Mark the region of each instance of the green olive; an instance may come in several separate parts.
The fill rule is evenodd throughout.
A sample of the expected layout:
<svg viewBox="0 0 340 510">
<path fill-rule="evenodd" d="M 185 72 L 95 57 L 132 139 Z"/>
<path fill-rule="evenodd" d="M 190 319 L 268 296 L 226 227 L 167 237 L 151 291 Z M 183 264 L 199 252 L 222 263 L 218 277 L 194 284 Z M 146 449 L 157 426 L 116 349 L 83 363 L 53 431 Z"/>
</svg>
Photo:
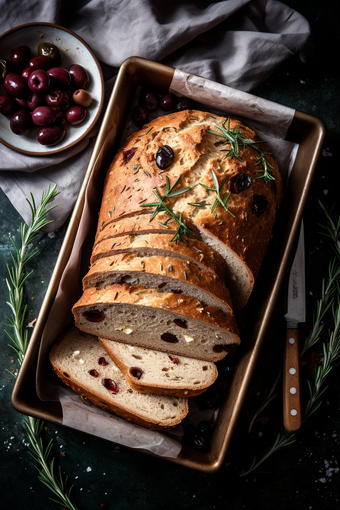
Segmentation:
<svg viewBox="0 0 340 510">
<path fill-rule="evenodd" d="M 8 67 L 6 59 L 0 59 L 0 82 L 2 82 L 5 77 L 6 76 L 8 71 Z"/>
<path fill-rule="evenodd" d="M 54 60 L 56 64 L 61 62 L 61 56 L 59 51 L 57 47 L 51 43 L 47 42 L 41 42 L 38 46 L 38 54 L 41 56 L 45 56 Z"/>
</svg>

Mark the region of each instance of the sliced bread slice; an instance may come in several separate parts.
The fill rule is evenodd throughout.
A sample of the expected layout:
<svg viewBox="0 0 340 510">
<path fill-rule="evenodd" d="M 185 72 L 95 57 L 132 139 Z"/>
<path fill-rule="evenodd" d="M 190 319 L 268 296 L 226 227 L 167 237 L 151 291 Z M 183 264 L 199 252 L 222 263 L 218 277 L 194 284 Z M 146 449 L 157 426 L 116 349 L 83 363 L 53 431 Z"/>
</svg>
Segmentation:
<svg viewBox="0 0 340 510">
<path fill-rule="evenodd" d="M 153 288 L 163 293 L 170 293 L 183 294 L 194 297 L 200 301 L 204 306 L 214 306 L 228 313 L 232 313 L 230 293 L 223 281 L 210 271 L 202 270 L 195 264 L 173 257 L 159 256 L 139 257 L 134 254 L 122 254 L 99 259 L 92 266 L 83 280 L 84 289 L 92 287 L 101 288 L 117 283 L 126 283 L 132 285 L 141 285 L 148 289 Z"/>
<path fill-rule="evenodd" d="M 152 394 L 143 394 L 132 389 L 123 374 L 106 353 L 96 337 L 84 333 L 75 328 L 71 328 L 53 347 L 50 354 L 52 368 L 60 379 L 77 393 L 103 408 L 113 412 L 129 421 L 153 430 L 159 430 L 172 428 L 182 421 L 188 412 L 188 403 L 186 398 L 180 398 L 172 396 L 164 396 Z"/>
<path fill-rule="evenodd" d="M 201 269 L 216 273 L 221 279 L 225 279 L 226 269 L 226 264 L 222 256 L 203 242 L 196 239 L 187 239 L 187 243 L 172 243 L 173 235 L 168 233 L 160 235 L 152 233 L 143 234 L 136 232 L 131 234 L 111 239 L 104 240 L 94 246 L 91 261 L 92 264 L 100 258 L 123 253 L 133 253 L 140 257 L 143 256 L 160 255 L 174 257 L 191 261 Z"/>
<path fill-rule="evenodd" d="M 206 390 L 216 379 L 218 374 L 215 363 L 201 361 L 191 358 L 175 356 L 162 352 L 130 345 L 110 340 L 99 338 L 101 344 L 109 356 L 122 372 L 133 389 L 145 393 L 166 394 L 181 397 L 186 397 L 197 396 Z"/>
<path fill-rule="evenodd" d="M 75 318 L 75 324 L 79 329 L 102 338 L 111 339 L 139 346 L 172 353 L 209 361 L 216 361 L 223 358 L 232 347 L 240 343 L 236 321 L 233 313 L 226 313 L 213 306 L 204 307 L 197 299 L 183 294 L 179 295 L 172 293 L 160 293 L 153 289 L 146 289 L 142 286 L 130 286 L 126 284 L 114 284 L 103 289 L 87 288 L 72 310 Z"/>
</svg>

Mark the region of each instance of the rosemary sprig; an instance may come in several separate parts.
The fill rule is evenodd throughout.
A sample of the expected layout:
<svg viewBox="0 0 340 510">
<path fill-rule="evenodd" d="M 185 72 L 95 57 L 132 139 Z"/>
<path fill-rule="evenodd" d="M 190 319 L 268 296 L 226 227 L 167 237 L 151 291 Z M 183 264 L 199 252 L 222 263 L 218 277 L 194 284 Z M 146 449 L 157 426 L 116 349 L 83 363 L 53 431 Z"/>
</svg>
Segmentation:
<svg viewBox="0 0 340 510">
<path fill-rule="evenodd" d="M 304 422 L 319 408 L 322 403 L 320 399 L 322 395 L 326 390 L 328 386 L 324 386 L 325 384 L 326 378 L 332 369 L 334 362 L 340 358 L 340 300 L 338 297 L 337 304 L 333 304 L 332 310 L 332 314 L 334 322 L 334 327 L 333 331 L 329 332 L 328 341 L 323 343 L 322 347 L 323 349 L 323 356 L 321 364 L 316 369 L 313 383 L 308 381 L 309 398 L 304 415 Z"/>
<path fill-rule="evenodd" d="M 277 377 L 271 389 L 270 390 L 268 394 L 266 389 L 263 402 L 259 407 L 255 413 L 251 421 L 248 430 L 248 434 L 251 430 L 253 425 L 258 421 L 257 417 L 269 404 L 278 394 L 278 392 L 274 393 L 281 378 L 282 374 L 282 368 L 279 372 Z"/>
<path fill-rule="evenodd" d="M 263 454 L 261 458 L 257 462 L 257 458 L 255 457 L 251 465 L 247 471 L 240 474 L 240 478 L 247 475 L 258 468 L 265 460 L 275 453 L 280 450 L 285 446 L 291 444 L 296 441 L 296 434 L 290 433 L 283 431 L 277 435 L 275 440 L 272 446 L 267 449 Z"/>
<path fill-rule="evenodd" d="M 162 197 L 158 192 L 157 188 L 153 188 L 153 191 L 157 198 L 159 202 L 155 202 L 146 204 L 141 204 L 141 207 L 156 207 L 150 219 L 150 223 L 159 213 L 163 212 L 167 213 L 170 217 L 164 224 L 165 227 L 172 218 L 176 221 L 178 225 L 176 233 L 171 241 L 176 242 L 181 241 L 187 244 L 186 240 L 182 237 L 186 235 L 189 237 L 194 235 L 194 232 L 187 226 L 182 218 L 182 213 L 180 213 L 178 217 L 164 202 L 165 199 L 171 198 L 182 194 L 190 190 L 190 187 L 183 188 L 175 191 L 174 190 L 177 185 L 179 181 L 181 176 L 178 177 L 172 186 L 170 186 L 170 182 L 168 176 L 166 176 L 166 186 L 165 193 Z"/>
<path fill-rule="evenodd" d="M 73 510 L 77 510 L 77 508 L 71 500 L 71 493 L 73 486 L 67 488 L 68 479 L 67 475 L 63 481 L 63 478 L 60 465 L 59 467 L 58 478 L 55 475 L 55 468 L 54 466 L 55 458 L 49 459 L 53 443 L 52 438 L 45 449 L 41 438 L 41 434 L 44 426 L 44 422 L 38 419 L 28 416 L 24 416 L 24 424 L 30 443 L 29 451 L 34 460 L 40 466 L 40 470 L 36 465 L 38 472 L 38 479 L 43 483 L 56 495 L 58 499 L 50 498 L 53 501 L 63 506 L 64 509 Z"/>
<path fill-rule="evenodd" d="M 49 203 L 53 201 L 58 194 L 56 187 L 43 193 L 41 202 L 37 209 L 32 193 L 31 196 L 31 202 L 27 199 L 31 210 L 32 218 L 31 225 L 21 224 L 20 228 L 21 244 L 20 250 L 16 245 L 13 239 L 10 238 L 16 253 L 11 255 L 13 266 L 11 267 L 7 264 L 9 278 L 6 282 L 9 290 L 9 302 L 7 302 L 12 312 L 12 317 L 6 315 L 13 330 L 12 335 L 5 331 L 13 343 L 11 346 L 17 353 L 19 363 L 22 363 L 28 344 L 28 331 L 24 327 L 24 322 L 27 306 L 23 306 L 23 288 L 26 281 L 33 272 L 25 273 L 24 267 L 31 259 L 37 255 L 38 250 L 28 253 L 29 248 L 36 239 L 43 227 L 50 223 L 46 218 L 47 213 L 52 210 L 55 206 L 47 208 Z"/>
<path fill-rule="evenodd" d="M 28 331 L 24 325 L 27 307 L 23 305 L 24 295 L 24 285 L 33 271 L 26 273 L 25 266 L 32 258 L 38 254 L 38 250 L 30 251 L 42 228 L 51 222 L 45 216 L 56 206 L 48 207 L 58 194 L 56 186 L 43 192 L 40 206 L 36 206 L 33 195 L 31 193 L 31 201 L 27 199 L 31 210 L 32 218 L 30 226 L 21 223 L 20 229 L 21 245 L 19 249 L 13 239 L 11 238 L 15 253 L 11 255 L 13 266 L 7 265 L 9 277 L 6 281 L 9 291 L 9 300 L 8 304 L 11 310 L 11 316 L 6 315 L 13 332 L 5 331 L 13 345 L 9 345 L 17 352 L 19 365 L 21 365 L 26 353 L 29 340 Z M 70 495 L 73 486 L 67 489 L 67 476 L 64 482 L 60 467 L 58 479 L 55 475 L 54 463 L 55 459 L 49 460 L 53 443 L 51 439 L 45 449 L 41 436 L 44 425 L 44 421 L 28 416 L 23 416 L 23 423 L 27 433 L 30 444 L 29 452 L 35 461 L 39 479 L 56 495 L 58 499 L 50 498 L 67 510 L 77 510 L 76 506 L 71 502 Z"/>
<path fill-rule="evenodd" d="M 339 286 L 340 270 L 339 259 L 337 258 L 329 263 L 327 282 L 322 281 L 321 299 L 317 301 L 316 311 L 313 315 L 313 323 L 311 331 L 305 340 L 304 346 L 301 352 L 301 357 L 313 346 L 320 341 L 323 330 L 323 326 L 322 321 L 327 311 L 331 310 L 333 325 L 333 330 L 328 332 L 327 338 L 322 344 L 322 350 L 323 354 L 320 364 L 315 367 L 314 378 L 307 380 L 309 397 L 304 411 L 303 422 L 303 427 L 317 409 L 321 406 L 322 402 L 321 397 L 327 389 L 326 380 L 336 361 L 340 360 L 340 307 Z M 281 431 L 277 436 L 272 446 L 268 448 L 258 460 L 254 458 L 253 463 L 247 471 L 240 474 L 240 476 L 244 476 L 255 470 L 261 464 L 270 456 L 278 451 L 285 446 L 296 441 L 296 434 Z M 324 226 L 328 236 L 333 240 L 335 251 L 337 251 L 340 229 L 340 221 L 337 217 L 334 222 L 331 215 L 320 203 L 321 209 L 324 213 L 328 221 L 328 225 Z M 277 379 L 272 389 L 252 420 L 249 430 L 259 414 L 274 398 L 273 391 L 279 379 Z M 334 297 L 335 293 L 338 296 L 336 302 Z"/>
<path fill-rule="evenodd" d="M 231 194 L 231 192 L 227 193 L 227 195 L 223 197 L 221 197 L 221 192 L 224 185 L 226 181 L 226 176 L 222 181 L 221 185 L 219 185 L 217 177 L 214 171 L 211 168 L 211 172 L 215 186 L 215 188 L 210 187 L 204 184 L 200 183 L 199 184 L 206 189 L 212 191 L 216 192 L 217 196 L 215 200 L 211 209 L 212 214 L 215 210 L 218 204 L 220 204 L 231 216 L 235 218 L 234 214 L 228 209 L 227 204 Z"/>
<path fill-rule="evenodd" d="M 313 315 L 313 325 L 310 334 L 305 339 L 300 355 L 302 357 L 310 347 L 314 346 L 319 341 L 323 328 L 322 319 L 331 306 L 332 307 L 334 301 L 333 296 L 338 287 L 337 282 L 340 276 L 340 266 L 336 265 L 337 260 L 333 260 L 329 265 L 329 273 L 327 283 L 323 278 L 321 289 L 321 297 L 317 302 L 316 309 Z"/>
<path fill-rule="evenodd" d="M 323 230 L 322 232 L 325 236 L 330 238 L 333 242 L 332 246 L 338 256 L 340 256 L 340 216 L 333 212 L 334 205 L 333 205 L 329 211 L 319 200 L 319 207 L 321 211 L 325 216 L 327 221 L 327 225 L 319 224 Z M 332 214 L 333 213 L 334 218 L 333 220 Z"/>
<path fill-rule="evenodd" d="M 239 125 L 236 125 L 233 131 L 230 127 L 230 118 L 228 118 L 226 123 L 225 121 L 223 126 L 214 125 L 221 133 L 210 130 L 207 130 L 208 133 L 221 137 L 225 139 L 224 145 L 226 145 L 228 149 L 222 149 L 222 151 L 227 153 L 226 157 L 236 158 L 240 161 L 243 161 L 239 153 L 249 146 L 259 154 L 255 166 L 259 166 L 262 165 L 262 170 L 258 170 L 257 173 L 263 173 L 255 178 L 263 178 L 266 183 L 275 179 L 272 173 L 273 167 L 269 162 L 266 157 L 272 154 L 269 152 L 264 152 L 261 146 L 262 141 L 256 141 L 249 139 L 243 138 L 241 134 Z"/>
</svg>

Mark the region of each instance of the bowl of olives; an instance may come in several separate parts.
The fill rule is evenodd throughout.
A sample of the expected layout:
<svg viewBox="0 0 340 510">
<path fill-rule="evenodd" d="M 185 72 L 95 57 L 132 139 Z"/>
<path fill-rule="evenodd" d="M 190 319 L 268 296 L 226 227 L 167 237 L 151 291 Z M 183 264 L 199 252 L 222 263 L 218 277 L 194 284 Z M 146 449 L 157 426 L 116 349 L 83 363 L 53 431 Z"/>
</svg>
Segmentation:
<svg viewBox="0 0 340 510">
<path fill-rule="evenodd" d="M 37 22 L 18 26 L 0 35 L 0 142 L 11 149 L 25 154 L 42 156 L 60 152 L 70 148 L 85 138 L 95 125 L 103 108 L 104 96 L 104 81 L 101 67 L 91 48 L 76 34 L 60 26 L 54 24 Z"/>
</svg>

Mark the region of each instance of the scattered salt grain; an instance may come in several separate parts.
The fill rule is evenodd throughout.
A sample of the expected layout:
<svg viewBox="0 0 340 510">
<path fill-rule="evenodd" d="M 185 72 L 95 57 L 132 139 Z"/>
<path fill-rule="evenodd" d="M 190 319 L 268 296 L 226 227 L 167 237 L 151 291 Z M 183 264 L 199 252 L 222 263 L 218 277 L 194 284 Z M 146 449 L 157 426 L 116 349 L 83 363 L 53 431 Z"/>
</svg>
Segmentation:
<svg viewBox="0 0 340 510">
<path fill-rule="evenodd" d="M 323 149 L 322 154 L 322 156 L 327 157 L 332 157 L 332 152 L 330 152 L 328 148 L 327 149 Z"/>
<path fill-rule="evenodd" d="M 300 79 L 300 83 L 303 84 L 307 83 L 303 80 L 301 79 Z"/>
<path fill-rule="evenodd" d="M 92 470 L 91 466 L 90 468 L 89 466 L 86 470 L 86 472 L 91 472 Z"/>
<path fill-rule="evenodd" d="M 50 232 L 49 234 L 48 232 L 48 237 L 52 239 L 56 236 L 55 232 Z"/>
<path fill-rule="evenodd" d="M 324 195 L 327 195 L 328 194 L 328 190 L 326 189 L 324 190 L 323 191 Z"/>
</svg>

